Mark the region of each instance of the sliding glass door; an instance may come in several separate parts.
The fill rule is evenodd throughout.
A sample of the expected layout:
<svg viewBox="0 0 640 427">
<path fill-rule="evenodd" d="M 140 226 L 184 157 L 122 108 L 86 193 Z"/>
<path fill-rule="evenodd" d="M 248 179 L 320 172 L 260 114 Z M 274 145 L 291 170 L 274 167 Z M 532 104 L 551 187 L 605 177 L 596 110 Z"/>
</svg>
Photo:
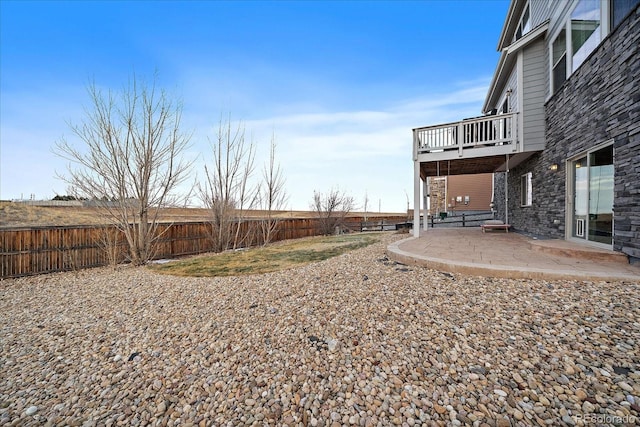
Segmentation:
<svg viewBox="0 0 640 427">
<path fill-rule="evenodd" d="M 571 237 L 609 246 L 612 246 L 613 225 L 614 168 L 613 163 L 613 145 L 608 146 L 589 152 L 584 156 L 570 162 L 572 197 Z"/>
<path fill-rule="evenodd" d="M 586 239 L 587 215 L 589 207 L 588 200 L 589 191 L 588 165 L 587 157 L 586 156 L 572 162 L 573 180 L 572 179 L 574 192 L 573 203 L 573 222 L 572 237 L 577 238 Z"/>
</svg>

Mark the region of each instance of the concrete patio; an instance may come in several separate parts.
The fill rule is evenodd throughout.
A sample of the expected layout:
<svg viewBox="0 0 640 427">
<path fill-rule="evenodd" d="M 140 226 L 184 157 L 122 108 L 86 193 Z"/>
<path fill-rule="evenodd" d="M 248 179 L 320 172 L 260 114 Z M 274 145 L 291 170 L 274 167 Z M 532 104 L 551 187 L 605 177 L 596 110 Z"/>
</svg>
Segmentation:
<svg viewBox="0 0 640 427">
<path fill-rule="evenodd" d="M 453 228 L 431 229 L 422 232 L 419 238 L 410 238 L 395 242 L 387 247 L 387 253 L 390 259 L 407 264 L 418 265 L 442 271 L 492 277 L 513 278 L 588 280 L 615 280 L 640 282 L 640 265 L 629 265 L 626 255 L 614 251 L 590 247 L 563 240 L 537 240 L 514 232 L 493 231 L 482 233 L 479 227 L 471 228 Z"/>
</svg>

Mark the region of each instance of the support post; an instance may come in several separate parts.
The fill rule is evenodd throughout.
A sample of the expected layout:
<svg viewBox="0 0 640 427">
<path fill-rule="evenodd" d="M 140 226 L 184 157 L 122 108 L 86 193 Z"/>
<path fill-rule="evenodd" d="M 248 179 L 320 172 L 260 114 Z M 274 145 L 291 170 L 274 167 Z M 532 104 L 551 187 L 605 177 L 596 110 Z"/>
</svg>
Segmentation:
<svg viewBox="0 0 640 427">
<path fill-rule="evenodd" d="M 465 138 L 464 131 L 464 126 L 461 121 L 457 126 L 456 129 L 456 142 L 458 146 L 457 148 L 458 148 L 459 157 L 463 157 L 463 151 Z"/>
<path fill-rule="evenodd" d="M 429 180 L 426 176 L 423 182 L 423 207 L 424 211 L 423 228 L 425 231 L 428 230 L 428 220 L 429 204 L 428 199 L 430 195 Z"/>
<path fill-rule="evenodd" d="M 417 158 L 414 162 L 414 209 L 413 232 L 413 237 L 419 237 L 420 233 L 420 213 L 421 207 L 420 198 L 421 200 L 420 193 L 421 180 L 420 173 L 420 164 Z"/>
<path fill-rule="evenodd" d="M 509 156 L 507 153 L 506 157 L 506 161 L 505 182 L 505 224 L 509 224 L 508 214 L 509 202 L 508 186 L 509 166 Z"/>
</svg>

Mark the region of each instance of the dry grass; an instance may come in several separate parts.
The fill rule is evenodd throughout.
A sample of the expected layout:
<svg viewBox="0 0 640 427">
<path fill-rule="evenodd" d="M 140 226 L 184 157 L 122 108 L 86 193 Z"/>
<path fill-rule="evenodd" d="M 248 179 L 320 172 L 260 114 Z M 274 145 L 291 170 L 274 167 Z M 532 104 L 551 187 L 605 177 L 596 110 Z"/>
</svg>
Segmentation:
<svg viewBox="0 0 640 427">
<path fill-rule="evenodd" d="M 33 206 L 20 203 L 6 202 L 0 202 L 0 228 L 19 227 L 30 227 L 60 225 L 86 225 L 99 224 L 103 222 L 93 209 L 77 207 L 47 207 Z"/>
<path fill-rule="evenodd" d="M 215 277 L 234 276 L 252 274 L 259 274 L 281 270 L 301 265 L 320 261 L 337 256 L 349 251 L 368 246 L 379 241 L 381 237 L 381 233 L 358 233 L 346 235 L 325 237 L 315 237 L 279 242 L 269 246 L 239 251 L 231 251 L 213 255 L 198 256 L 182 260 L 159 264 L 154 264 L 149 267 L 153 270 L 162 273 L 180 276 Z"/>
<path fill-rule="evenodd" d="M 85 207 L 35 206 L 14 202 L 0 201 L 0 228 L 19 227 L 54 226 L 77 225 L 88 225 L 105 224 L 105 218 L 101 216 L 96 208 Z M 209 217 L 209 210 L 202 208 L 167 208 L 162 210 L 160 217 L 162 222 L 208 221 Z M 316 213 L 307 211 L 280 211 L 275 214 L 275 218 L 314 218 Z M 251 211 L 246 214 L 251 218 L 265 218 L 265 211 Z M 399 215 L 387 213 L 368 213 L 367 216 L 373 219 L 377 217 Z M 353 213 L 352 216 L 362 216 L 362 213 Z"/>
</svg>

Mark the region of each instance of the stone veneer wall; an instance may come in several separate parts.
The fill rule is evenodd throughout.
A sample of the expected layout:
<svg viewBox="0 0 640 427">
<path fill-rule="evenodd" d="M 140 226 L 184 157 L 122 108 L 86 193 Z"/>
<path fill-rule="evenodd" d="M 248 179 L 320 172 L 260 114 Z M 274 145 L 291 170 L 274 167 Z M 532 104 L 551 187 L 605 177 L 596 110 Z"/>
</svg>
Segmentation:
<svg viewBox="0 0 640 427">
<path fill-rule="evenodd" d="M 506 222 L 505 211 L 505 173 L 501 172 L 496 172 L 498 173 L 494 173 L 494 194 L 492 202 L 494 203 L 493 209 L 495 213 L 494 218 Z"/>
<path fill-rule="evenodd" d="M 640 258 L 640 55 L 640 6 L 611 34 L 604 41 L 546 104 L 546 145 L 545 150 L 509 172 L 509 221 L 517 230 L 545 237 L 563 238 L 565 234 L 566 160 L 602 143 L 614 140 L 614 250 L 621 251 L 635 258 Z M 532 171 L 533 207 L 520 207 L 520 175 Z M 552 163 L 559 164 L 559 170 L 552 172 L 549 168 Z M 496 191 L 500 186 L 504 187 L 504 181 L 496 178 Z M 505 214 L 503 208 L 498 216 Z"/>
<path fill-rule="evenodd" d="M 614 250 L 623 252 L 637 260 L 640 260 L 640 129 L 638 125 L 640 121 L 638 117 L 637 109 L 640 104 L 640 97 L 636 95 L 636 129 L 616 138 L 614 145 L 615 166 L 614 209 Z M 640 79 L 640 75 L 635 77 Z"/>
<path fill-rule="evenodd" d="M 447 212 L 447 207 L 445 198 L 446 196 L 445 192 L 446 190 L 446 178 L 442 178 L 428 177 L 429 183 L 430 200 L 429 215 L 435 216 L 442 212 Z"/>
<path fill-rule="evenodd" d="M 562 239 L 565 235 L 565 168 L 564 161 L 557 158 L 557 154 L 550 153 L 546 151 L 533 156 L 525 162 L 509 170 L 508 178 L 509 204 L 509 222 L 516 230 L 540 237 Z M 521 206 L 521 176 L 529 172 L 532 172 L 532 206 Z M 551 171 L 550 167 L 554 162 L 560 166 L 557 171 Z M 504 180 L 502 184 L 504 189 Z"/>
</svg>

